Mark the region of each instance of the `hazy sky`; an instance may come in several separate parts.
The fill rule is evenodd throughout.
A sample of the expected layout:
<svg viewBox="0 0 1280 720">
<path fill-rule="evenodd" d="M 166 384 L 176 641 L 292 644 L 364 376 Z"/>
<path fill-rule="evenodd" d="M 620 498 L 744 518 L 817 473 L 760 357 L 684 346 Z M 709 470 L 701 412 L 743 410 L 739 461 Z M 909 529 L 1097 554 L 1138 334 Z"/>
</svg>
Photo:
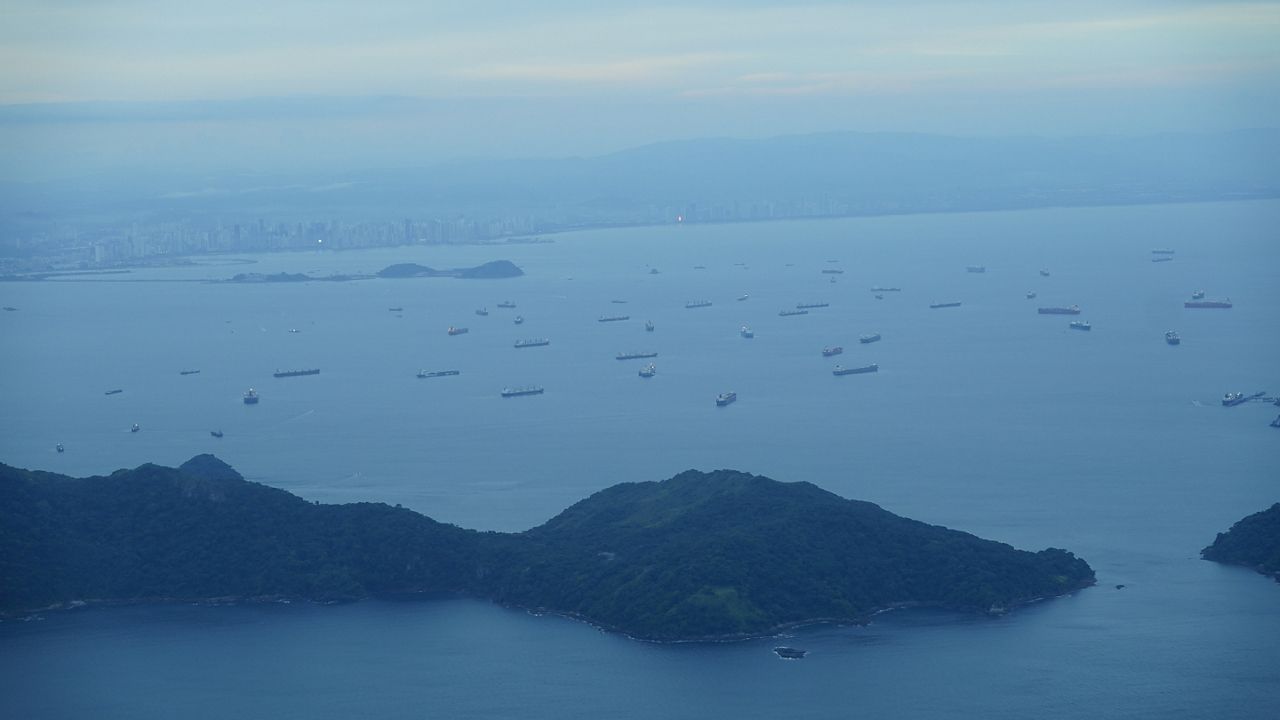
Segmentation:
<svg viewBox="0 0 1280 720">
<path fill-rule="evenodd" d="M 1092 1 L 791 3 L 707 0 L 677 3 L 539 2 L 306 2 L 49 0 L 0 2 L 0 162 L 18 177 L 166 161 L 227 165 L 400 165 L 461 155 L 594 154 L 657 140 L 712 135 L 755 136 L 824 130 L 911 130 L 965 134 L 1093 134 L 1275 126 L 1280 112 L 1280 2 Z"/>
</svg>

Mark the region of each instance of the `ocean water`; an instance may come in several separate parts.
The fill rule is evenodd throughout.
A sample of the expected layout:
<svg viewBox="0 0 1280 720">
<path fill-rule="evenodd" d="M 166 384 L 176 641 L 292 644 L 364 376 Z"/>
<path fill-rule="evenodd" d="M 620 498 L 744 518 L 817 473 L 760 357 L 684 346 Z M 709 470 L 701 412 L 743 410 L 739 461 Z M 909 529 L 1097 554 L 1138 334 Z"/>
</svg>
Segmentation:
<svg viewBox="0 0 1280 720">
<path fill-rule="evenodd" d="M 807 717 L 1268 717 L 1280 703 L 1280 585 L 1248 571 L 1198 561 L 1198 551 L 1235 520 L 1280 500 L 1274 405 L 1220 406 L 1225 391 L 1280 393 L 1280 201 L 940 215 L 586 231 L 537 245 L 428 247 L 204 258 L 189 266 L 0 286 L 1 321 L 0 462 L 82 476 L 213 451 L 248 477 L 321 502 L 395 502 L 459 526 L 514 531 L 536 526 L 584 496 L 618 482 L 662 479 L 688 468 L 733 468 L 816 485 L 909 516 L 1031 549 L 1068 547 L 1098 571 L 1099 586 L 993 620 L 926 611 L 884 614 L 868 627 L 810 627 L 785 641 L 812 651 L 803 662 L 777 660 L 770 640 L 724 645 L 654 646 L 599 632 L 584 624 L 462 600 L 336 606 L 146 607 L 83 610 L 0 624 L 0 710 L 13 717 L 350 717 L 685 717 L 801 715 Z M 253 285 L 207 283 L 241 272 L 365 273 L 399 261 L 453 268 L 505 257 L 528 274 L 498 281 L 419 280 Z M 1185 310 L 1181 303 L 1195 290 L 1235 302 L 1231 310 Z M 656 351 L 657 377 L 638 378 L 643 361 L 613 359 L 631 350 Z M 880 364 L 877 374 L 832 377 L 836 365 Z M 542 396 L 501 399 L 502 387 L 541 384 Z M 1080 317 L 1037 315 L 1036 306 L 1080 304 Z M 321 367 L 319 376 L 273 379 L 273 369 Z M 802 301 L 831 303 L 800 317 L 777 316 Z M 416 380 L 417 369 L 461 369 L 459 376 Z M 514 349 L 517 338 L 549 337 L 549 347 Z M 1173 262 L 1151 263 L 1153 247 L 1176 249 Z M 714 396 L 732 389 L 739 402 L 717 409 Z M 239 395 L 253 386 L 263 399 L 244 407 Z M 1069 319 L 1090 320 L 1092 332 L 1068 330 Z M 604 315 L 630 314 L 629 322 L 596 323 Z M 902 287 L 876 301 L 871 286 Z M 1167 329 L 1182 334 L 1182 346 L 1164 344 Z M 885 339 L 862 346 L 857 337 L 874 331 Z M 448 325 L 469 326 L 468 335 L 448 337 Z"/>
</svg>

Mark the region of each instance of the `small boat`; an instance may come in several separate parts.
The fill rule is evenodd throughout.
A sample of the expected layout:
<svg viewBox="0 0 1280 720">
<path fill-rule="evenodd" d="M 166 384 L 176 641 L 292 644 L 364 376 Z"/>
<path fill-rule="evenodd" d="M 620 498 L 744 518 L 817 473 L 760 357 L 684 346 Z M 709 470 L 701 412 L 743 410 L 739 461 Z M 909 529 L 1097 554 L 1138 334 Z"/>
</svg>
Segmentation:
<svg viewBox="0 0 1280 720">
<path fill-rule="evenodd" d="M 1044 277 L 1048 277 L 1050 276 L 1050 272 L 1046 269 L 1041 268 L 1039 271 L 1040 276 Z"/>
<path fill-rule="evenodd" d="M 822 357 L 829 357 L 841 354 L 843 353 L 843 347 L 839 346 L 830 346 L 822 348 Z"/>
<path fill-rule="evenodd" d="M 249 405 L 258 404 L 259 400 L 259 396 L 253 388 L 249 388 L 243 395 L 243 403 Z"/>
<path fill-rule="evenodd" d="M 523 316 L 518 315 L 513 319 L 513 323 L 517 325 L 523 324 L 524 320 Z"/>
<path fill-rule="evenodd" d="M 499 308 L 511 309 L 516 307 L 516 304 L 513 302 L 508 300 L 506 301 L 500 302 L 496 305 Z"/>
<path fill-rule="evenodd" d="M 112 390 L 105 391 L 104 395 L 113 395 L 122 393 L 124 391 L 121 389 L 110 389 Z"/>
<path fill-rule="evenodd" d="M 450 376 L 455 376 L 460 374 L 460 370 L 449 370 L 433 371 L 419 370 L 416 377 L 420 379 Z"/>
<path fill-rule="evenodd" d="M 875 294 L 874 297 L 877 300 L 883 300 L 884 296 L 881 294 Z"/>
<path fill-rule="evenodd" d="M 475 315 L 482 316 L 487 316 L 490 312 L 485 308 L 480 308 L 475 311 Z"/>
<path fill-rule="evenodd" d="M 737 298 L 737 301 L 744 301 L 748 299 L 749 299 L 749 294 L 743 294 Z"/>
<path fill-rule="evenodd" d="M 449 326 L 447 333 L 448 335 L 453 336 L 469 333 L 469 328 L 463 327 Z"/>
<path fill-rule="evenodd" d="M 882 339 L 880 333 L 871 333 L 873 334 L 864 335 L 859 338 L 859 342 L 863 344 L 867 344 L 880 341 Z"/>
<path fill-rule="evenodd" d="M 878 372 L 878 364 L 873 363 L 869 365 L 849 368 L 845 368 L 840 365 L 836 365 L 832 372 L 833 375 L 838 376 L 857 374 L 873 373 Z"/>
<path fill-rule="evenodd" d="M 803 659 L 807 654 L 806 650 L 790 647 L 781 646 L 773 648 L 773 652 L 783 659 Z"/>
<path fill-rule="evenodd" d="M 403 311 L 403 307 L 390 307 L 387 309 L 391 312 L 401 312 Z"/>
<path fill-rule="evenodd" d="M 1276 416 L 1278 417 L 1270 423 L 1270 427 L 1275 428 L 1280 428 L 1280 416 Z M 61 446 L 59 446 L 59 450 L 61 453 Z"/>
<path fill-rule="evenodd" d="M 529 386 L 517 388 L 504 388 L 500 395 L 505 398 L 532 395 L 543 394 L 544 390 L 541 386 Z"/>
<path fill-rule="evenodd" d="M 140 431 L 140 426 L 136 423 L 134 423 L 131 427 L 130 432 L 132 433 L 136 433 Z"/>
<path fill-rule="evenodd" d="M 985 266 L 967 266 L 965 270 L 969 273 L 973 273 L 980 274 L 987 272 Z"/>
<path fill-rule="evenodd" d="M 4 306 L 3 309 L 4 311 L 13 312 L 18 310 L 18 308 L 17 307 L 9 306 Z"/>
<path fill-rule="evenodd" d="M 1204 299 L 1206 294 L 1204 290 L 1196 290 L 1191 295 L 1191 300 L 1199 300 Z"/>
<path fill-rule="evenodd" d="M 656 275 L 660 273 L 660 271 L 656 268 L 652 268 L 648 271 L 650 275 Z"/>
<path fill-rule="evenodd" d="M 612 299 L 610 302 L 613 304 L 627 304 L 628 302 L 627 300 L 621 299 Z"/>
<path fill-rule="evenodd" d="M 652 362 L 646 366 L 640 369 L 638 373 L 640 377 L 647 378 L 653 377 L 656 373 L 656 367 Z"/>
<path fill-rule="evenodd" d="M 743 325 L 740 330 L 740 336 L 747 339 L 750 339 L 754 338 L 754 331 L 750 327 Z"/>
<path fill-rule="evenodd" d="M 215 438 L 222 438 L 224 434 L 219 430 L 211 430 L 210 435 Z"/>
<path fill-rule="evenodd" d="M 940 303 L 934 303 L 929 305 L 930 309 L 934 309 L 956 307 L 962 306 L 960 302 L 944 302 Z"/>
<path fill-rule="evenodd" d="M 296 328 L 291 328 L 287 331 L 292 334 L 296 334 L 300 332 L 300 330 Z"/>
<path fill-rule="evenodd" d="M 653 332 L 655 328 L 653 321 L 646 321 L 645 328 L 646 332 Z"/>
<path fill-rule="evenodd" d="M 186 370 L 181 370 L 179 374 L 185 376 L 188 375 L 199 374 L 201 371 L 198 369 L 190 369 Z"/>
<path fill-rule="evenodd" d="M 1178 333 L 1174 331 L 1170 330 L 1165 333 L 1165 340 L 1167 344 L 1172 345 L 1180 345 L 1180 337 Z"/>
<path fill-rule="evenodd" d="M 902 288 L 896 287 L 882 287 L 879 286 L 870 288 L 872 292 L 900 292 Z"/>
<path fill-rule="evenodd" d="M 1034 299 L 1037 297 L 1037 293 L 1034 291 L 1028 291 L 1026 294 L 1026 298 L 1029 299 Z"/>
<path fill-rule="evenodd" d="M 1263 397 L 1266 392 L 1258 392 L 1251 395 L 1247 396 L 1240 392 L 1229 393 L 1225 394 L 1221 404 L 1225 407 L 1233 407 Z"/>
<path fill-rule="evenodd" d="M 835 277 L 831 277 L 830 279 L 830 283 L 836 283 L 837 281 Z"/>
<path fill-rule="evenodd" d="M 1068 324 L 1070 329 L 1086 331 L 1091 331 L 1091 324 L 1087 321 L 1072 321 Z"/>
<path fill-rule="evenodd" d="M 65 451 L 63 444 L 59 443 L 54 446 L 57 453 L 62 453 Z"/>
<path fill-rule="evenodd" d="M 1167 256 L 1163 256 L 1157 257 L 1151 259 L 1151 263 L 1156 263 L 1171 262 L 1174 258 Z"/>
<path fill-rule="evenodd" d="M 719 407 L 724 407 L 736 401 L 737 397 L 736 392 L 726 392 L 718 395 L 716 399 L 716 405 Z"/>
</svg>

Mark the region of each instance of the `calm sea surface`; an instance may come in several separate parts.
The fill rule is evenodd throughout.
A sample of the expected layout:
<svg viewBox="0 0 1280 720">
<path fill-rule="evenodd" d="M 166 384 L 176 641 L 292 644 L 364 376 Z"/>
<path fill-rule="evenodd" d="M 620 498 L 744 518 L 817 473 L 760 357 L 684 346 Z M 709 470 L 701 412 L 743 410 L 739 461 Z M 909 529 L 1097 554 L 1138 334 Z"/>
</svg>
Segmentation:
<svg viewBox="0 0 1280 720">
<path fill-rule="evenodd" d="M 0 462 L 80 476 L 214 452 L 249 478 L 322 502 L 384 501 L 467 527 L 513 531 L 538 525 L 577 500 L 617 482 L 663 479 L 685 469 L 735 468 L 786 480 L 804 480 L 904 515 L 1028 548 L 1068 547 L 1097 569 L 1098 587 L 996 619 L 927 612 L 889 613 L 867 627 L 812 627 L 785 641 L 811 650 L 800 663 L 777 660 L 770 640 L 726 645 L 654 646 L 599 632 L 586 625 L 463 600 L 405 603 L 93 609 L 0 624 L 0 717 L 221 717 L 772 717 L 1209 718 L 1270 717 L 1280 705 L 1280 585 L 1248 571 L 1198 561 L 1198 551 L 1235 520 L 1280 500 L 1278 407 L 1257 403 L 1221 408 L 1225 391 L 1280 393 L 1280 202 L 1246 202 L 611 230 L 556 236 L 554 244 L 404 248 L 196 259 L 199 265 L 0 287 L 0 335 Z M 255 285 L 205 283 L 241 272 L 369 273 L 399 261 L 454 268 L 507 258 L 528 275 L 504 281 L 417 280 Z M 1079 304 L 1092 332 L 1068 330 L 1069 316 L 1038 316 L 1036 306 Z M 1185 310 L 1181 303 L 1196 289 L 1236 303 L 1232 310 Z M 643 362 L 614 360 L 621 351 L 658 351 L 656 378 L 637 377 Z M 832 377 L 836 365 L 880 364 L 878 374 Z M 503 386 L 543 385 L 542 396 L 501 399 Z M 273 379 L 274 369 L 321 367 L 320 376 Z M 831 303 L 797 318 L 777 314 L 806 301 Z M 460 369 L 459 376 L 416 380 L 417 370 Z M 513 349 L 516 339 L 548 337 L 548 347 Z M 1173 262 L 1151 263 L 1153 247 L 1176 249 Z M 740 401 L 718 410 L 714 396 L 732 389 Z M 245 407 L 240 395 L 252 385 L 263 401 Z M 1164 344 L 1167 329 L 1180 331 L 1182 346 Z M 876 301 L 870 286 L 901 287 Z M 857 337 L 874 331 L 884 341 L 862 346 Z"/>
</svg>

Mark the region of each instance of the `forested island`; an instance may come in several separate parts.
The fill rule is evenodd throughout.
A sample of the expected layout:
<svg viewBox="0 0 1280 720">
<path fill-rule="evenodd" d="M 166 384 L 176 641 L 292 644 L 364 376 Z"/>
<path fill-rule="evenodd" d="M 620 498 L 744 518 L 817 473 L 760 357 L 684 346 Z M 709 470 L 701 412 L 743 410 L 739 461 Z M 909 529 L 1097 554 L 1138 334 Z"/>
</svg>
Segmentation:
<svg viewBox="0 0 1280 720">
<path fill-rule="evenodd" d="M 147 465 L 102 477 L 76 478 L 0 465 L 0 612 L 11 615 L 86 601 L 128 602 L 294 598 L 322 601 L 456 593 L 579 618 L 638 638 L 667 641 L 736 639 L 768 634 L 791 625 L 819 621 L 860 622 L 881 609 L 920 605 L 991 614 L 1094 584 L 1094 573 L 1086 562 L 1059 548 L 1028 552 L 961 532 L 900 517 L 871 503 L 847 500 L 805 482 L 786 483 L 735 471 L 685 472 L 665 481 L 618 484 L 575 504 L 542 526 L 522 533 L 478 532 L 440 523 L 410 510 L 373 503 L 322 505 L 245 479 L 214 456 L 201 455 L 176 468 Z"/>
<path fill-rule="evenodd" d="M 1280 581 L 1280 502 L 1267 509 L 1246 517 L 1237 522 L 1225 533 L 1219 533 L 1212 544 L 1200 551 L 1205 559 L 1222 563 L 1246 566 Z"/>
</svg>

